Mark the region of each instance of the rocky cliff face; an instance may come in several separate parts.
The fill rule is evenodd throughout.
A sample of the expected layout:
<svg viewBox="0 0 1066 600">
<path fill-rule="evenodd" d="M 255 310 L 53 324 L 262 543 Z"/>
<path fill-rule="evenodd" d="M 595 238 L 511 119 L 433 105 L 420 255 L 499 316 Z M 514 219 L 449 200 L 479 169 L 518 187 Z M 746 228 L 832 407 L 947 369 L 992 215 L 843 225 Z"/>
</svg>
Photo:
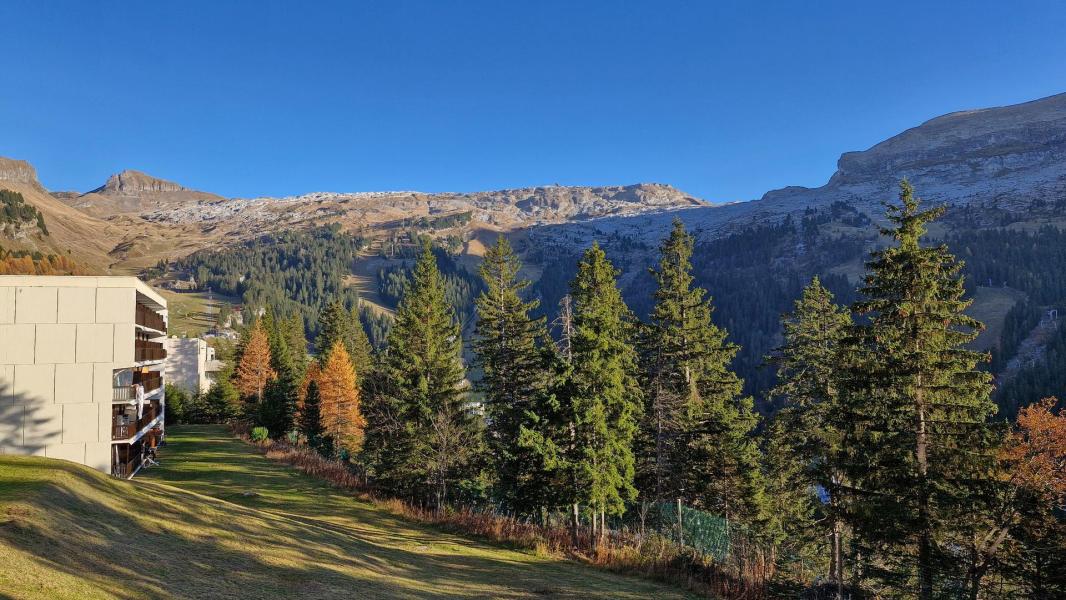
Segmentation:
<svg viewBox="0 0 1066 600">
<path fill-rule="evenodd" d="M 798 215 L 808 208 L 843 201 L 878 220 L 883 214 L 882 202 L 896 199 L 900 179 L 909 178 L 919 196 L 929 203 L 991 205 L 1010 210 L 1029 206 L 1034 199 L 1053 201 L 1066 197 L 1066 93 L 1013 106 L 958 112 L 940 116 L 879 143 L 865 151 L 843 153 L 838 162 L 838 169 L 824 186 L 813 188 L 794 186 L 768 192 L 758 200 L 667 213 L 651 211 L 636 215 L 542 229 L 536 233 L 543 243 L 574 243 L 618 232 L 652 242 L 664 236 L 675 216 L 682 218 L 690 229 L 706 239 L 751 225 L 776 221 L 789 214 Z"/>
<path fill-rule="evenodd" d="M 38 188 L 43 189 L 37 178 L 36 172 L 33 166 L 24 160 L 20 160 L 0 157 L 0 182 L 6 182 L 32 185 Z"/>
<path fill-rule="evenodd" d="M 188 189 L 176 183 L 157 178 L 136 170 L 125 170 L 119 173 L 111 175 L 105 184 L 89 193 L 93 193 L 128 196 L 148 193 L 175 192 L 187 191 Z"/>
<path fill-rule="evenodd" d="M 921 196 L 928 201 L 951 204 L 992 203 L 1008 209 L 1028 205 L 1033 199 L 1056 199 L 1066 193 L 1066 93 L 1012 106 L 953 113 L 936 118 L 882 142 L 865 151 L 844 153 L 838 161 L 838 168 L 827 184 L 819 188 L 792 187 L 767 193 L 760 202 L 786 208 L 788 204 L 821 204 L 839 199 L 867 206 L 891 198 L 900 179 L 908 178 Z"/>
</svg>

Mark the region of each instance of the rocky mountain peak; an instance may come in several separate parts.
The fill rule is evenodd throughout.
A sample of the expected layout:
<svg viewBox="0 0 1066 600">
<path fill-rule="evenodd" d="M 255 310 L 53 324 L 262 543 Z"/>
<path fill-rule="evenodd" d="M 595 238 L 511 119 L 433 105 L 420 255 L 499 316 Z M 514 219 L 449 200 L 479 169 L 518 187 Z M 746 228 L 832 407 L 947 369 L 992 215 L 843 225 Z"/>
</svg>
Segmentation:
<svg viewBox="0 0 1066 600">
<path fill-rule="evenodd" d="M 26 161 L 22 160 L 0 157 L 0 181 L 28 184 L 43 189 L 41 185 L 38 181 L 35 169 L 31 164 Z"/>
<path fill-rule="evenodd" d="M 144 193 L 189 191 L 185 187 L 173 182 L 161 179 L 136 170 L 125 170 L 119 173 L 111 175 L 103 186 L 89 192 L 107 195 L 138 195 Z"/>
</svg>

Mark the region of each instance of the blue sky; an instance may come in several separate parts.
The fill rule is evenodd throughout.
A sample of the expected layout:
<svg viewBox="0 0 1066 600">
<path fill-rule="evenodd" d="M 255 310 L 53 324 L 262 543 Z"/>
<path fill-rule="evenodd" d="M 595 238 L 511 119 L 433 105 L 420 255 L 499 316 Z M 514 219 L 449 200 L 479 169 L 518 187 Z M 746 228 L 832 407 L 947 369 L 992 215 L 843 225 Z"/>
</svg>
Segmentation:
<svg viewBox="0 0 1066 600">
<path fill-rule="evenodd" d="M 667 182 L 709 200 L 750 199 L 784 185 L 821 185 L 831 175 L 840 152 L 858 150 L 944 112 L 1020 102 L 1066 91 L 1066 5 L 1061 2 L 588 2 L 127 2 L 8 2 L 0 5 L 6 61 L 0 72 L 0 155 L 31 160 L 47 188 L 89 190 L 115 171 L 133 167 L 192 187 L 232 196 L 399 189 L 466 191 L 547 184 L 618 184 L 647 181 Z"/>
</svg>

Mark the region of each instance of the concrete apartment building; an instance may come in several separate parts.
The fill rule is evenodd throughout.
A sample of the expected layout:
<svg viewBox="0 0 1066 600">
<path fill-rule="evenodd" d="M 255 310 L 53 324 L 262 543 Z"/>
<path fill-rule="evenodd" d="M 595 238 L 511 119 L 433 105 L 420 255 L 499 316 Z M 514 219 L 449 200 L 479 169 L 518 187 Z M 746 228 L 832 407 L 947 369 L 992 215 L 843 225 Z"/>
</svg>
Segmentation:
<svg viewBox="0 0 1066 600">
<path fill-rule="evenodd" d="M 163 372 L 166 354 L 162 341 L 166 335 L 167 319 L 166 300 L 136 277 L 36 276 L 0 276 L 0 453 L 38 455 L 75 461 L 117 476 L 130 477 L 140 468 L 145 451 L 159 443 L 163 434 Z"/>
<path fill-rule="evenodd" d="M 167 357 L 165 375 L 167 383 L 180 387 L 191 394 L 206 393 L 213 384 L 215 376 L 222 368 L 222 362 L 215 359 L 215 351 L 205 340 L 198 338 L 190 338 L 168 337 L 165 342 Z"/>
</svg>

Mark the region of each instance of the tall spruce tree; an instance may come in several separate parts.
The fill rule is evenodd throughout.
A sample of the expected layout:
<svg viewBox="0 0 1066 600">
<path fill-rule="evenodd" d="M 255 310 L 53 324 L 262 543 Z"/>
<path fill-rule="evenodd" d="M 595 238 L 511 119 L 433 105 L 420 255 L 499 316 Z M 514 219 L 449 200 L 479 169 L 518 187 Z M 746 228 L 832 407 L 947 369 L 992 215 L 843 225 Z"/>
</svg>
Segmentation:
<svg viewBox="0 0 1066 600">
<path fill-rule="evenodd" d="M 461 338 L 452 307 L 445 300 L 444 284 L 431 249 L 427 243 L 415 266 L 411 282 L 397 310 L 395 319 L 372 391 L 366 402 L 367 431 L 366 450 L 370 470 L 380 484 L 394 493 L 446 502 L 449 491 L 458 483 L 475 478 L 481 442 L 480 416 L 468 400 L 461 357 Z"/>
<path fill-rule="evenodd" d="M 497 496 L 510 508 L 521 514 L 531 514 L 548 504 L 548 470 L 540 445 L 531 440 L 543 440 L 550 416 L 548 392 L 551 381 L 552 346 L 547 341 L 546 319 L 529 316 L 540 304 L 535 300 L 526 302 L 521 295 L 530 282 L 519 278 L 521 263 L 505 237 L 499 236 L 495 245 L 486 252 L 479 272 L 486 286 L 476 300 L 477 316 L 474 349 L 482 374 L 478 387 L 483 392 L 486 411 L 486 443 L 495 473 Z"/>
<path fill-rule="evenodd" d="M 327 433 L 323 425 L 321 415 L 321 399 L 317 382 L 311 380 L 307 385 L 304 402 L 298 418 L 299 431 L 308 445 L 324 456 L 329 457 L 333 455 L 333 449 L 332 440 Z"/>
<path fill-rule="evenodd" d="M 256 420 L 275 435 L 280 436 L 293 429 L 299 391 L 302 380 L 302 375 L 297 360 L 299 350 L 290 347 L 291 334 L 289 330 L 290 324 L 288 320 L 277 317 L 271 310 L 267 310 L 260 322 L 267 335 L 270 348 L 271 365 L 277 376 L 266 387 L 263 399 L 258 406 Z"/>
<path fill-rule="evenodd" d="M 726 341 L 726 332 L 715 326 L 711 319 L 713 308 L 705 290 L 694 286 L 691 261 L 693 240 L 676 218 L 671 233 L 661 246 L 659 268 L 651 272 L 658 285 L 650 322 L 642 337 L 642 360 L 645 374 L 646 410 L 642 430 L 642 490 L 650 497 L 658 500 L 679 498 L 702 507 L 751 522 L 761 517 L 764 492 L 757 445 L 750 434 L 758 422 L 751 398 L 740 398 L 742 381 L 728 368 L 738 347 Z"/>
<path fill-rule="evenodd" d="M 866 298 L 853 308 L 867 319 L 855 328 L 848 345 L 849 372 L 842 394 L 843 467 L 848 481 L 848 512 L 864 562 L 865 574 L 887 594 L 925 599 L 950 592 L 965 571 L 957 548 L 966 547 L 972 513 L 981 511 L 986 483 L 994 466 L 997 435 L 987 421 L 996 409 L 990 398 L 990 375 L 976 368 L 987 356 L 966 349 L 983 325 L 962 313 L 971 303 L 965 299 L 961 266 L 944 246 L 922 246 L 927 224 L 943 214 L 943 207 L 923 210 L 909 183 L 902 181 L 898 205 L 888 205 L 890 227 L 882 231 L 897 243 L 873 254 L 862 291 Z"/>
<path fill-rule="evenodd" d="M 327 304 L 319 316 L 318 324 L 319 332 L 315 342 L 315 347 L 322 362 L 336 341 L 341 341 L 344 345 L 360 383 L 371 370 L 373 365 L 371 345 L 359 318 L 357 308 L 348 310 L 340 300 L 334 299 Z"/>
<path fill-rule="evenodd" d="M 783 401 L 783 407 L 776 416 L 770 443 L 777 446 L 773 466 L 777 472 L 771 476 L 779 477 L 781 472 L 794 472 L 800 481 L 777 480 L 782 484 L 774 488 L 772 520 L 790 539 L 809 539 L 812 522 L 795 517 L 787 507 L 792 506 L 801 514 L 813 507 L 811 489 L 822 488 L 828 500 L 823 509 L 830 539 L 829 578 L 836 586 L 836 597 L 843 597 L 843 519 L 840 495 L 843 481 L 839 458 L 841 440 L 834 416 L 840 409 L 840 391 L 842 342 L 853 322 L 849 310 L 834 303 L 832 295 L 815 276 L 795 304 L 794 310 L 783 317 L 784 343 L 772 359 L 777 365 L 779 383 L 770 393 Z M 821 539 L 825 535 L 815 535 L 812 539 Z"/>
<path fill-rule="evenodd" d="M 573 302 L 573 333 L 570 342 L 570 371 L 562 391 L 561 400 L 572 434 L 571 443 L 566 447 L 565 467 L 569 475 L 575 518 L 579 505 L 586 505 L 594 518 L 599 516 L 601 532 L 604 514 L 619 515 L 624 511 L 626 502 L 635 499 L 637 491 L 634 485 L 635 467 L 633 444 L 642 410 L 642 394 L 637 378 L 637 354 L 632 344 L 635 317 L 624 302 L 616 283 L 617 272 L 597 243 L 585 252 L 571 286 Z"/>
</svg>

